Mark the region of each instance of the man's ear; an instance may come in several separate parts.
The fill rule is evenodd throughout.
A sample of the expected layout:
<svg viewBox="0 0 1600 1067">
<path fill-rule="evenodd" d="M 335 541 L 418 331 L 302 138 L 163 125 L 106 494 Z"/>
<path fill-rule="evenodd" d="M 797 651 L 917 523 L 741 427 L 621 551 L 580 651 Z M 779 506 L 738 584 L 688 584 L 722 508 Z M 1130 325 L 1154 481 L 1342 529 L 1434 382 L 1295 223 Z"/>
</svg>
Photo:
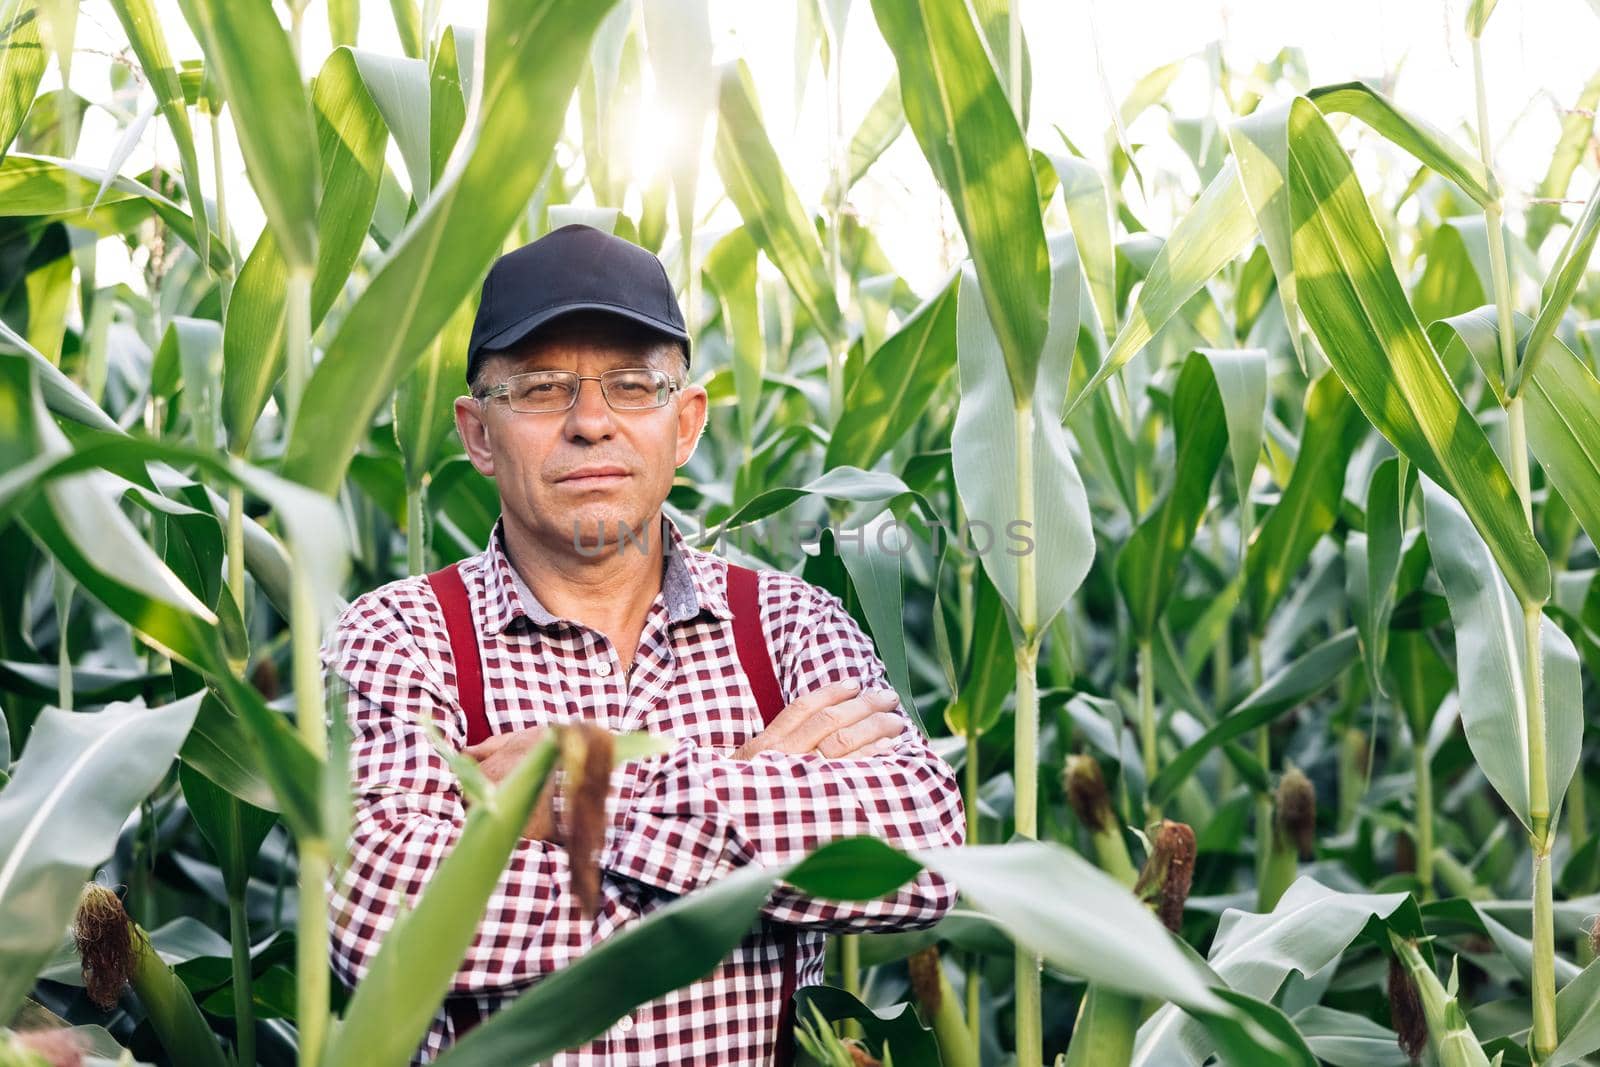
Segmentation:
<svg viewBox="0 0 1600 1067">
<path fill-rule="evenodd" d="M 460 396 L 454 400 L 454 415 L 458 433 L 470 461 L 478 472 L 486 477 L 494 477 L 494 461 L 484 410 L 477 399 L 469 396 Z"/>
<path fill-rule="evenodd" d="M 688 385 L 681 391 L 678 412 L 677 435 L 675 465 L 680 467 L 692 457 L 707 422 L 708 408 L 708 393 L 701 385 Z"/>
</svg>

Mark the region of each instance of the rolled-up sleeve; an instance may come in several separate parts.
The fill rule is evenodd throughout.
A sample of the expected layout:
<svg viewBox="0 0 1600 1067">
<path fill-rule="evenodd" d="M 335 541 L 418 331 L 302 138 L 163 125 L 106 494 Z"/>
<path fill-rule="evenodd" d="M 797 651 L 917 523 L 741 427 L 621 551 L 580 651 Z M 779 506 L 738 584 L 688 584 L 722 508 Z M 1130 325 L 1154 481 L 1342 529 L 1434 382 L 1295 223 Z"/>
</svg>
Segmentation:
<svg viewBox="0 0 1600 1067">
<path fill-rule="evenodd" d="M 964 844 L 964 810 L 956 773 L 930 747 L 908 714 L 896 706 L 904 724 L 891 752 L 872 757 L 836 759 L 813 753 L 760 752 L 748 760 L 733 759 L 729 753 L 680 739 L 668 753 L 635 763 L 627 812 L 603 862 L 614 873 L 673 894 L 685 894 L 747 864 L 785 865 L 834 840 L 857 835 L 872 835 L 905 852 Z M 784 643 L 778 675 L 787 700 L 847 678 L 859 681 L 864 689 L 892 687 L 870 640 L 835 595 L 811 585 L 794 641 Z M 763 910 L 772 920 L 833 932 L 867 932 L 932 926 L 953 906 L 957 891 L 941 876 L 926 870 L 894 892 L 869 901 L 828 901 L 781 884 Z"/>
</svg>

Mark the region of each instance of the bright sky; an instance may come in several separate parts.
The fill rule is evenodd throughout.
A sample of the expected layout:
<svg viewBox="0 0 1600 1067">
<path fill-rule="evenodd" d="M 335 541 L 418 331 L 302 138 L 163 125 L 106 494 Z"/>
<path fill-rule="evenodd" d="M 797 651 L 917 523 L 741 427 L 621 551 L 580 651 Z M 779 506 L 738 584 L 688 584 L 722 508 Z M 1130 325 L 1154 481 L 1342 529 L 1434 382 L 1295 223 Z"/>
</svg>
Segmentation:
<svg viewBox="0 0 1600 1067">
<path fill-rule="evenodd" d="M 1461 125 L 1475 114 L 1470 49 L 1462 27 L 1466 0 L 1342 0 L 1332 4 L 1287 0 L 1012 0 L 1020 3 L 1034 71 L 1030 137 L 1035 145 L 1057 147 L 1056 124 L 1099 163 L 1110 115 L 1097 66 L 1089 15 L 1093 11 L 1109 91 L 1119 101 L 1150 69 L 1193 56 L 1170 97 L 1179 116 L 1195 116 L 1209 107 L 1206 68 L 1198 58 L 1210 42 L 1223 40 L 1230 66 L 1241 73 L 1290 44 L 1303 49 L 1313 85 L 1398 72 L 1394 92 L 1399 102 L 1468 143 Z M 1587 0 L 1501 0 L 1485 39 L 1491 123 L 1499 168 L 1511 200 L 1527 194 L 1543 174 L 1558 132 L 1561 107 L 1571 107 L 1600 54 L 1600 16 Z M 794 19 L 792 5 L 710 0 L 716 60 L 745 56 L 756 76 L 764 114 L 791 179 L 807 205 L 817 204 L 827 179 L 825 84 L 816 60 L 804 100 L 794 102 Z M 909 130 L 853 192 L 851 200 L 912 286 L 925 293 L 947 270 L 942 232 L 956 229 Z M 851 4 L 844 53 L 845 129 L 851 133 L 894 69 L 867 0 Z M 223 137 L 229 219 L 248 246 L 263 224 L 235 144 Z M 79 25 L 79 48 L 119 49 L 125 41 L 107 0 L 84 0 Z M 359 47 L 400 55 L 388 0 L 363 0 Z M 107 163 L 121 135 L 112 116 L 97 107 L 88 116 L 78 158 L 98 166 Z M 110 99 L 107 59 L 81 50 L 74 61 L 73 87 L 94 102 Z M 304 21 L 306 65 L 310 74 L 329 49 L 325 3 L 313 0 Z M 121 170 L 131 175 L 149 166 L 153 152 L 177 165 L 170 139 L 156 120 Z M 174 0 L 157 0 L 156 6 L 176 58 L 200 55 Z M 674 120 L 647 110 L 633 117 L 635 167 L 649 167 L 654 137 Z M 440 0 L 440 21 L 482 26 L 485 0 Z M 1164 114 L 1150 113 L 1129 132 L 1135 143 L 1168 140 Z M 1146 167 L 1189 173 L 1175 147 L 1150 156 Z M 707 143 L 700 211 L 713 208 L 716 180 Z M 1157 230 L 1171 225 L 1171 203 L 1147 204 L 1142 215 Z M 102 242 L 103 285 L 117 280 L 117 242 Z M 209 136 L 203 122 L 196 130 L 203 171 L 211 176 Z M 724 199 L 711 219 L 714 229 L 734 225 L 738 216 Z M 1569 196 L 1586 197 L 1593 178 L 1579 172 Z M 392 165 L 403 181 L 405 172 L 391 144 Z M 44 87 L 60 84 L 53 64 Z"/>
</svg>

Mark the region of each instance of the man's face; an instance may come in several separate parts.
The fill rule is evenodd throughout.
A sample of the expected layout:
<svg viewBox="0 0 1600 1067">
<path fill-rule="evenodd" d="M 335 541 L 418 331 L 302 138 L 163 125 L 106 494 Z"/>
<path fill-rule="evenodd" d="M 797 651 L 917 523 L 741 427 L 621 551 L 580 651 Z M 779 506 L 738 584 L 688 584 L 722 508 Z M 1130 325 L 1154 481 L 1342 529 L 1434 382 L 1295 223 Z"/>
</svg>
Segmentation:
<svg viewBox="0 0 1600 1067">
<path fill-rule="evenodd" d="M 455 405 L 457 427 L 471 461 L 482 474 L 495 479 L 505 519 L 546 545 L 593 546 L 617 542 L 619 524 L 639 535 L 657 536 L 647 525 L 668 495 L 676 469 L 690 458 L 706 419 L 707 393 L 699 386 L 683 386 L 660 408 L 614 411 L 603 397 L 598 380 L 583 380 L 575 404 L 564 412 L 514 412 L 504 398 L 458 398 Z M 563 326 L 560 320 L 523 344 L 493 355 L 479 371 L 478 390 L 488 390 L 521 372 L 562 369 L 593 377 L 618 367 L 655 367 L 682 381 L 682 360 L 672 347 L 652 350 L 650 341 L 624 331 Z M 618 476 L 576 477 L 592 467 L 619 471 Z"/>
</svg>

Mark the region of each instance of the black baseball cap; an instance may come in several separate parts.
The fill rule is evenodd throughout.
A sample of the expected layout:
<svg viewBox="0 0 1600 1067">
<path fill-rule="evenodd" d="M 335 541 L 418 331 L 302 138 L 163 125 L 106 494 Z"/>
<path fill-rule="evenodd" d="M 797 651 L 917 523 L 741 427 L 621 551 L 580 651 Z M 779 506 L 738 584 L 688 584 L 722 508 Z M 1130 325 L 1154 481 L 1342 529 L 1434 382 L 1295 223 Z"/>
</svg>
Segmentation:
<svg viewBox="0 0 1600 1067">
<path fill-rule="evenodd" d="M 548 322 L 574 311 L 605 311 L 633 321 L 682 342 L 687 356 L 691 344 L 679 303 L 661 261 L 647 249 L 586 224 L 576 223 L 561 227 L 496 259 L 484 281 L 468 347 L 467 376 L 469 383 L 487 353 L 511 347 Z"/>
</svg>

